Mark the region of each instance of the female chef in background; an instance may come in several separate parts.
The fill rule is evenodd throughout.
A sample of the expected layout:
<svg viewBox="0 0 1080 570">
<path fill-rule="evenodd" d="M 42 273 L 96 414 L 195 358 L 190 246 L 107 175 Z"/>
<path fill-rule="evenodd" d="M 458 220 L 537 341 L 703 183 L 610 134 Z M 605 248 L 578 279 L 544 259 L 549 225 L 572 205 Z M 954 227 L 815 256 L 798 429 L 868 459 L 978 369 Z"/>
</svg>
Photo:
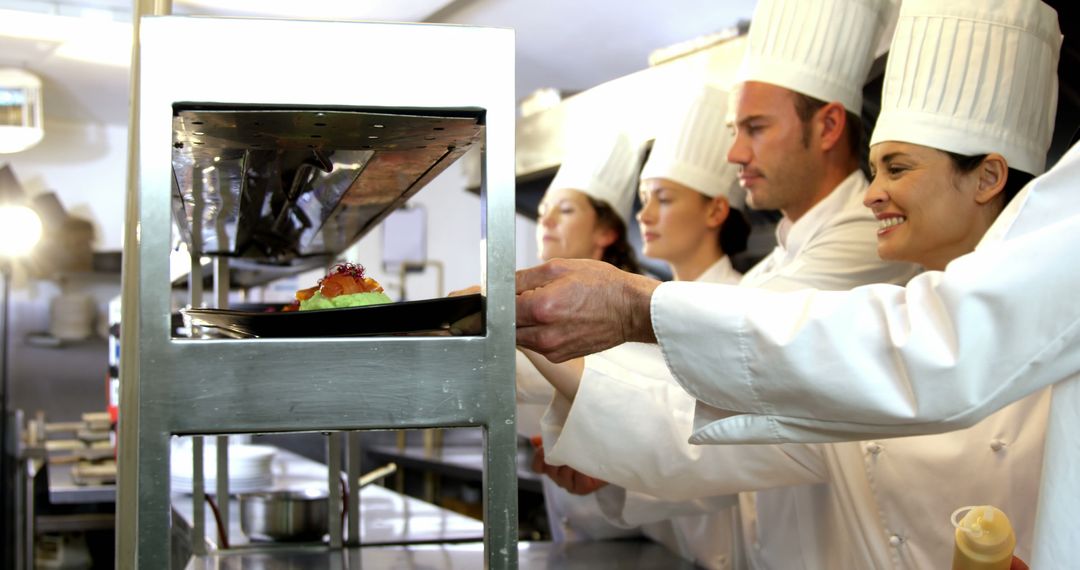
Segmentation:
<svg viewBox="0 0 1080 570">
<path fill-rule="evenodd" d="M 1043 168 L 1052 130 L 1056 93 L 1056 65 L 1060 36 L 1053 11 L 1037 1 L 1016 1 L 988 10 L 980 3 L 960 1 L 943 10 L 932 3 L 910 0 L 903 5 L 886 72 L 882 112 L 871 146 L 875 177 L 865 201 L 880 220 L 879 251 L 885 258 L 915 261 L 937 270 L 972 250 L 988 232 L 1020 185 Z M 850 387 L 860 387 L 866 398 L 900 408 L 911 404 L 911 394 L 900 394 L 883 371 L 893 365 L 923 369 L 933 367 L 962 378 L 966 371 L 952 367 L 957 351 L 996 351 L 981 340 L 990 330 L 948 329 L 927 337 L 910 333 L 936 314 L 919 304 L 919 296 L 932 301 L 933 275 L 908 295 L 909 306 L 892 314 L 886 330 L 875 320 L 894 294 L 886 287 L 877 287 L 878 303 L 857 308 L 833 302 L 844 295 L 818 292 L 784 296 L 742 290 L 663 285 L 652 294 L 652 327 L 678 380 L 699 399 L 721 410 L 698 409 L 694 442 L 777 441 L 803 426 L 803 437 L 817 439 L 853 426 L 827 422 L 834 414 L 860 418 L 840 411 Z M 811 474 L 823 466 L 829 483 L 844 490 L 833 494 L 832 515 L 807 525 L 847 522 L 835 536 L 866 536 L 863 553 L 871 566 L 936 567 L 946 563 L 951 552 L 951 530 L 946 517 L 958 501 L 1002 505 L 1018 529 L 1018 545 L 1030 542 L 1048 394 L 1036 393 L 966 430 L 946 435 L 824 446 L 821 467 L 806 454 L 801 462 Z M 698 472 L 701 492 L 728 492 L 720 480 L 741 457 L 740 447 L 698 448 L 702 459 L 682 466 Z M 862 349 L 861 336 L 887 335 L 895 348 L 871 352 Z M 773 410 L 777 403 L 797 412 L 779 423 Z M 985 310 L 980 300 L 946 299 L 976 311 Z M 724 410 L 754 410 L 759 416 L 734 416 Z M 634 433 L 623 430 L 620 437 L 641 445 Z M 681 484 L 693 479 L 677 466 L 662 466 L 682 473 Z M 586 470 L 617 482 L 619 478 L 592 468 Z M 942 404 L 918 398 L 920 408 Z M 877 388 L 858 385 L 869 377 Z M 884 530 L 886 542 L 873 537 Z M 1013 380 L 1000 378 L 1003 388 Z"/>
<path fill-rule="evenodd" d="M 640 150 L 626 135 L 598 125 L 580 125 L 568 135 L 566 157 L 539 204 L 536 231 L 538 254 L 543 261 L 559 258 L 570 259 L 592 259 L 606 262 L 624 271 L 639 272 L 639 265 L 627 238 L 627 220 L 632 208 L 634 189 L 640 163 Z M 609 538 L 638 533 L 612 526 L 604 520 L 594 497 L 570 494 L 545 477 L 543 481 L 545 500 L 553 540 L 557 542 Z M 516 363 L 517 405 L 517 430 L 520 435 L 531 438 L 540 435 L 540 419 L 554 394 L 551 387 L 519 350 Z"/>
<path fill-rule="evenodd" d="M 670 119 L 657 137 L 642 172 L 639 190 L 642 206 L 637 215 L 646 256 L 669 262 L 676 280 L 733 284 L 743 277 L 733 267 L 729 256 L 745 251 L 750 228 L 740 209 L 745 196 L 737 181 L 738 167 L 725 161 L 731 138 L 726 122 L 728 93 L 713 87 L 705 87 L 675 107 L 679 115 Z M 697 501 L 695 505 L 669 504 L 650 496 L 605 486 L 595 496 L 612 521 L 633 529 L 640 521 L 642 533 L 683 557 L 711 570 L 745 568 L 734 496 Z M 656 367 L 657 381 L 673 383 L 655 346 L 631 343 L 592 356 L 586 361 L 595 364 L 599 359 L 631 368 L 643 366 L 645 371 Z M 573 481 L 570 487 L 582 493 L 604 485 L 565 466 L 557 467 L 544 464 L 545 473 L 562 481 Z M 581 370 L 566 364 L 554 365 L 535 353 L 527 353 L 541 371 L 546 372 L 557 385 L 564 374 L 580 376 Z M 650 512 L 648 517 L 630 524 L 619 513 L 627 503 Z M 568 399 L 557 397 L 554 406 L 568 405 Z M 544 425 L 552 444 L 559 438 Z"/>
</svg>

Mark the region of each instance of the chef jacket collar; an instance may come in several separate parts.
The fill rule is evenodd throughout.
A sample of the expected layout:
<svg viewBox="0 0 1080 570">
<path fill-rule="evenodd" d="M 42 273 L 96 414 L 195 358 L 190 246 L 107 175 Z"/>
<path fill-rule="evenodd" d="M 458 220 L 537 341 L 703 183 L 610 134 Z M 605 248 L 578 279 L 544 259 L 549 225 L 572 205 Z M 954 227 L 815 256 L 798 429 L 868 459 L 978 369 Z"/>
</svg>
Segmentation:
<svg viewBox="0 0 1080 570">
<path fill-rule="evenodd" d="M 724 255 L 701 274 L 694 282 L 701 282 L 731 284 L 737 283 L 741 275 L 734 269 L 729 256 Z"/>
<path fill-rule="evenodd" d="M 862 193 L 868 184 L 861 170 L 856 169 L 825 198 L 815 205 L 797 221 L 793 222 L 785 216 L 780 221 L 777 226 L 776 233 L 778 248 L 788 255 L 799 252 L 804 244 L 808 242 L 811 238 L 837 214 L 842 211 L 853 192 Z"/>
</svg>

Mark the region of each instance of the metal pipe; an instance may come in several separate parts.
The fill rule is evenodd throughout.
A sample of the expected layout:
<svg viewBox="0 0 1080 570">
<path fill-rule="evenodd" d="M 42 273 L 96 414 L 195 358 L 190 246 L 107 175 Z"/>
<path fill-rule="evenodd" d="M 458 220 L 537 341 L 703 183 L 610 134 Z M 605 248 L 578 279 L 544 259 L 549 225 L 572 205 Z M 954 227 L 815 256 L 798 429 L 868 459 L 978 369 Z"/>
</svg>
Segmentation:
<svg viewBox="0 0 1080 570">
<path fill-rule="evenodd" d="M 220 519 L 225 522 L 219 530 L 224 536 L 226 543 L 231 543 L 228 526 L 230 507 L 229 484 L 229 436 L 217 436 L 216 441 L 216 452 L 217 467 L 215 499 Z M 228 258 L 219 256 L 215 260 L 213 268 L 214 288 L 217 309 L 227 309 L 229 305 L 228 295 L 229 291 L 229 275 Z M 219 227 L 218 234 L 219 244 L 222 243 L 222 236 L 223 232 Z M 224 214 L 219 218 L 224 219 Z"/>
<path fill-rule="evenodd" d="M 0 261 L 0 274 L 2 274 L 3 288 L 2 306 L 3 314 L 0 324 L 0 380 L 0 479 L 3 483 L 3 488 L 0 493 L 0 539 L 3 553 L 0 557 L 0 563 L 6 565 L 12 562 L 9 558 L 12 551 L 8 546 L 14 529 L 8 528 L 11 520 L 8 515 L 8 496 L 11 488 L 8 484 L 9 475 L 8 454 L 8 411 L 9 389 L 8 366 L 8 342 L 11 276 L 11 262 L 5 259 Z"/>
<path fill-rule="evenodd" d="M 138 514 L 139 496 L 138 487 L 139 457 L 138 442 L 139 362 L 137 344 L 139 338 L 138 307 L 140 273 L 139 246 L 139 142 L 141 109 L 140 71 L 141 17 L 148 14 L 165 15 L 172 12 L 172 0 L 132 0 L 132 46 L 129 90 L 128 155 L 126 182 L 125 218 L 127 230 L 124 235 L 122 267 L 122 298 L 130 301 L 122 305 L 122 319 L 121 346 L 127 347 L 121 358 L 121 399 L 123 412 L 118 427 L 118 458 L 116 516 L 117 528 L 115 546 L 115 563 L 118 568 L 133 568 L 138 566 Z M 131 518 L 122 521 L 124 515 Z"/>
<path fill-rule="evenodd" d="M 191 532 L 192 548 L 194 554 L 201 555 L 206 554 L 205 527 L 205 493 L 204 470 L 204 437 L 194 435 L 192 449 L 193 456 L 192 485 L 193 523 Z"/>
<path fill-rule="evenodd" d="M 217 471 L 215 499 L 220 518 L 223 523 L 219 529 L 226 539 L 226 543 L 231 542 L 228 525 L 230 504 L 229 491 L 229 436 L 216 436 L 216 451 Z"/>
<path fill-rule="evenodd" d="M 204 206 L 203 184 L 201 176 L 195 176 L 192 181 L 194 202 L 192 212 L 192 230 L 190 255 L 191 261 L 191 269 L 189 275 L 189 302 L 191 307 L 201 307 L 203 303 L 203 274 L 201 262 L 202 244 L 202 214 Z M 194 514 L 191 540 L 194 555 L 206 554 L 205 531 L 205 499 L 204 440 L 203 436 L 193 436 L 193 471 L 192 475 L 193 487 L 192 501 Z M 192 325 L 188 331 L 189 337 L 197 337 L 198 329 Z"/>
<path fill-rule="evenodd" d="M 342 508 L 341 483 L 341 466 L 342 436 L 341 432 L 330 432 L 328 439 L 328 481 L 329 493 L 328 526 L 330 538 L 330 547 L 335 548 L 341 548 L 343 543 L 341 518 Z"/>
<path fill-rule="evenodd" d="M 347 434 L 347 478 L 348 484 L 347 509 L 348 523 L 347 546 L 359 546 L 361 543 L 359 531 L 359 522 L 360 514 L 359 510 L 361 458 L 360 432 L 351 430 Z"/>
</svg>

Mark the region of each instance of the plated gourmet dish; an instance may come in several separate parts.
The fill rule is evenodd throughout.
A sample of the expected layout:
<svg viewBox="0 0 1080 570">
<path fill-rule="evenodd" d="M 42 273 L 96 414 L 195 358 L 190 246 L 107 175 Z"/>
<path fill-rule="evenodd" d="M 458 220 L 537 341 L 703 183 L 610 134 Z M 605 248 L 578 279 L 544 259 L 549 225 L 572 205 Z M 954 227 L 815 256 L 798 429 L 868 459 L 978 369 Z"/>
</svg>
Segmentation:
<svg viewBox="0 0 1080 570">
<path fill-rule="evenodd" d="M 303 311 L 355 307 L 389 303 L 393 301 L 385 294 L 381 285 L 373 279 L 365 276 L 365 271 L 362 265 L 350 263 L 344 263 L 334 266 L 328 275 L 320 280 L 314 287 L 299 290 L 296 294 L 297 302 L 284 310 L 298 310 Z"/>
</svg>

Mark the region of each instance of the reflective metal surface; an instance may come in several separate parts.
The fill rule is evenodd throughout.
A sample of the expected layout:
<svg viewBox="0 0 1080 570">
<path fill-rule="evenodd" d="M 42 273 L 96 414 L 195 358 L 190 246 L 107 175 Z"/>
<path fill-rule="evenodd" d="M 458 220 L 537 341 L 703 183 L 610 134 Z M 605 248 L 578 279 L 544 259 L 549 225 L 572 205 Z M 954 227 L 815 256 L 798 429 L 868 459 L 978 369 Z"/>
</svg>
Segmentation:
<svg viewBox="0 0 1080 570">
<path fill-rule="evenodd" d="M 329 498 L 325 489 L 306 489 L 302 490 L 284 490 L 241 494 L 239 502 L 241 529 L 251 540 L 274 541 L 308 541 L 321 540 L 328 530 Z"/>
<path fill-rule="evenodd" d="M 381 545 L 415 543 L 482 542 L 485 528 L 480 521 L 420 500 L 400 494 L 381 486 L 370 485 L 361 489 L 357 525 L 356 537 L 364 545 Z M 285 450 L 279 450 L 273 461 L 274 490 L 299 489 L 317 489 L 327 493 L 327 466 L 304 458 Z M 190 496 L 173 493 L 172 504 L 177 514 L 176 525 L 183 530 L 189 530 L 194 518 Z M 227 522 L 231 548 L 248 547 L 248 537 L 242 532 L 239 514 L 234 511 Z M 212 528 L 205 538 L 211 550 L 218 551 L 217 534 Z M 206 518 L 212 521 L 212 511 L 205 505 Z"/>
<path fill-rule="evenodd" d="M 169 439 L 172 434 L 222 434 L 482 425 L 485 435 L 485 567 L 515 569 L 517 519 L 514 414 L 514 214 L 513 209 L 514 31 L 456 26 L 201 18 L 154 17 L 141 19 L 139 45 L 138 183 L 128 209 L 127 226 L 137 237 L 138 246 L 124 252 L 134 258 L 124 269 L 138 271 L 138 282 L 124 281 L 124 355 L 138 355 L 122 368 L 120 525 L 139 528 L 137 533 L 120 533 L 119 567 L 164 568 L 170 566 Z M 174 173 L 175 112 L 239 104 L 273 110 L 304 108 L 383 110 L 390 115 L 458 116 L 467 112 L 483 119 L 483 187 L 481 191 L 481 243 L 460 244 L 480 255 L 486 331 L 481 337 L 386 337 L 228 340 L 172 339 L 169 321 L 171 301 L 169 266 L 173 219 L 177 195 L 181 186 Z M 381 181 L 365 187 L 363 174 L 340 200 L 361 216 L 369 206 L 362 196 L 383 201 Z M 203 240 L 205 216 L 195 210 L 188 219 L 193 242 Z M 392 182 L 399 170 L 389 167 L 399 155 L 387 150 L 383 177 Z M 409 184 L 410 173 L 399 188 L 419 189 L 434 169 Z M 243 65 L 224 64 L 225 56 L 243 52 Z M 205 183 L 202 176 L 192 176 L 192 187 Z M 378 151 L 363 168 L 372 168 Z"/>
<path fill-rule="evenodd" d="M 470 570 L 484 567 L 483 547 L 478 544 L 453 544 L 352 548 L 336 551 L 303 548 L 251 550 L 192 558 L 187 570 L 304 570 L 316 568 L 349 570 L 370 569 L 419 570 Z M 693 570 L 695 565 L 678 557 L 659 544 L 645 541 L 590 541 L 568 544 L 557 544 L 548 542 L 519 543 L 518 548 L 519 567 L 524 570 Z"/>
<path fill-rule="evenodd" d="M 232 277 L 237 284 L 249 285 L 279 276 L 280 272 L 259 272 L 258 263 L 298 270 L 320 264 L 348 247 L 482 138 L 479 110 L 435 113 L 299 107 L 275 110 L 253 105 L 219 105 L 176 103 L 173 121 L 172 159 L 175 188 L 173 209 L 180 235 L 190 250 L 212 255 L 242 258 L 254 262 Z M 193 230 L 201 234 L 202 240 L 192 240 Z"/>
</svg>

